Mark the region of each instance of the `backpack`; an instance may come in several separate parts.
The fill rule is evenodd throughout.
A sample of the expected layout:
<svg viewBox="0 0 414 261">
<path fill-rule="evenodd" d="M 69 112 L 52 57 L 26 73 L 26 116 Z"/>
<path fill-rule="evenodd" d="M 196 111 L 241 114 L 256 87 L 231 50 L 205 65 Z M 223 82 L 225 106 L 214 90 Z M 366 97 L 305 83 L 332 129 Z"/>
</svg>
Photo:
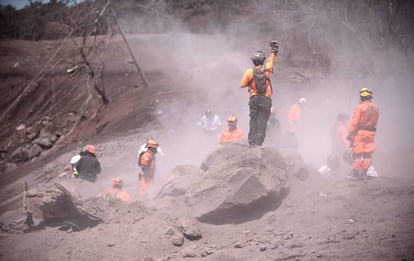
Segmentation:
<svg viewBox="0 0 414 261">
<path fill-rule="evenodd" d="M 265 95 L 266 93 L 266 81 L 268 80 L 270 84 L 270 79 L 266 77 L 265 71 L 266 71 L 265 65 L 263 68 L 259 69 L 258 70 L 255 66 L 253 69 L 253 78 L 251 82 L 250 83 L 254 80 L 256 84 L 256 93 L 259 95 Z"/>
</svg>

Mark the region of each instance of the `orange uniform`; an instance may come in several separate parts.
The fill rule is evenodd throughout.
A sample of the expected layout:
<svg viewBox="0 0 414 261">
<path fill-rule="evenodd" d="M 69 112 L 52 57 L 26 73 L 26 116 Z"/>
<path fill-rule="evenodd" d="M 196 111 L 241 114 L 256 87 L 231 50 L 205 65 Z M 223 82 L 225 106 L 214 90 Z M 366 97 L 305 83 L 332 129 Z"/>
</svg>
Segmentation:
<svg viewBox="0 0 414 261">
<path fill-rule="evenodd" d="M 353 158 L 353 168 L 354 172 L 364 171 L 362 173 L 366 173 L 371 164 L 371 155 L 375 149 L 375 144 L 374 142 L 376 127 L 379 117 L 379 111 L 376 105 L 369 100 L 365 100 L 358 105 L 355 109 L 353 116 L 350 123 L 349 132 L 350 135 L 353 136 L 353 141 L 352 150 L 354 155 Z"/>
<path fill-rule="evenodd" d="M 250 68 L 246 70 L 245 74 L 244 74 L 240 83 L 241 88 L 245 88 L 249 86 L 250 86 L 249 92 L 250 96 L 258 95 L 256 93 L 256 84 L 254 80 L 253 79 L 254 73 L 252 68 Z M 277 56 L 273 53 L 271 53 L 266 62 L 264 66 L 265 66 L 265 74 L 267 79 L 271 78 L 270 77 L 270 74 L 273 70 L 273 64 Z M 272 89 L 271 87 L 270 80 L 266 81 L 266 91 L 265 96 L 270 97 L 271 97 L 272 93 Z M 256 68 L 260 68 L 263 66 L 261 65 L 257 66 L 256 67 Z"/>
<path fill-rule="evenodd" d="M 131 199 L 128 193 L 124 192 L 117 188 L 112 188 L 105 194 L 105 198 L 108 199 L 117 199 L 121 200 L 125 202 L 130 202 L 131 200 Z"/>
<path fill-rule="evenodd" d="M 337 143 L 342 145 L 343 147 L 348 148 L 349 146 L 349 141 L 347 140 L 348 130 L 344 122 L 338 122 L 337 125 L 335 137 Z"/>
<path fill-rule="evenodd" d="M 156 162 L 154 152 L 149 149 L 148 150 L 144 152 L 140 158 L 140 160 L 139 164 L 141 167 L 143 172 L 140 177 L 140 194 L 141 196 L 145 196 L 147 194 L 148 188 L 152 185 L 155 172 Z"/>
<path fill-rule="evenodd" d="M 226 128 L 222 130 L 220 137 L 220 143 L 227 143 L 238 142 L 244 139 L 244 133 L 238 128 L 236 128 L 232 130 L 230 128 L 226 127 Z"/>
<path fill-rule="evenodd" d="M 288 116 L 288 121 L 290 132 L 295 133 L 296 133 L 297 129 L 297 123 L 300 118 L 301 118 L 302 112 L 302 108 L 300 104 L 296 103 L 292 105 L 291 105 L 289 109 Z"/>
</svg>

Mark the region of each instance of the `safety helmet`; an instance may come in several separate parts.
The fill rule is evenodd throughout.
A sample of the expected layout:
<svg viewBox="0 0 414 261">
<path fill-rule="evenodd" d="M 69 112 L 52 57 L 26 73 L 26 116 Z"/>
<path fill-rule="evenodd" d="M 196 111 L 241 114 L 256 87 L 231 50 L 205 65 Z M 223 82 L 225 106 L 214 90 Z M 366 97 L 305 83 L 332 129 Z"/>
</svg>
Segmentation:
<svg viewBox="0 0 414 261">
<path fill-rule="evenodd" d="M 251 57 L 251 59 L 255 66 L 256 65 L 263 65 L 263 64 L 265 60 L 265 56 L 264 52 L 259 50 L 260 51 L 256 51 L 253 57 Z"/>
<path fill-rule="evenodd" d="M 156 148 L 154 149 L 158 148 L 158 144 L 159 145 L 157 141 L 153 139 L 149 140 L 148 140 L 146 144 L 146 147 L 149 148 Z"/>
<path fill-rule="evenodd" d="M 306 103 L 307 99 L 306 101 L 306 98 L 303 97 L 299 99 L 298 102 L 298 103 L 302 105 Z"/>
<path fill-rule="evenodd" d="M 114 177 L 112 180 L 112 185 L 114 186 L 118 186 L 122 187 L 123 185 L 123 181 L 121 177 Z"/>
<path fill-rule="evenodd" d="M 373 94 L 371 90 L 371 89 L 364 87 L 365 88 L 361 88 L 360 91 L 360 97 L 363 99 L 372 99 L 372 94 Z"/>
<path fill-rule="evenodd" d="M 85 151 L 89 152 L 90 153 L 95 155 L 96 154 L 96 150 L 95 146 L 91 145 L 86 145 L 85 147 Z"/>
<path fill-rule="evenodd" d="M 232 115 L 228 117 L 227 121 L 229 124 L 233 124 L 236 125 L 238 120 L 236 116 L 234 115 Z"/>
</svg>

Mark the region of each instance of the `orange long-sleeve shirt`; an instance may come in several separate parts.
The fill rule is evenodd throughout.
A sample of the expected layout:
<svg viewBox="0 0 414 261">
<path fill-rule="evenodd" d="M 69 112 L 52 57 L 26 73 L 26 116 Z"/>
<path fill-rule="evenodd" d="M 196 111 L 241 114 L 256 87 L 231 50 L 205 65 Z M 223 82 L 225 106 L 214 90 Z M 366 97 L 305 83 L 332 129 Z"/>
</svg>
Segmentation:
<svg viewBox="0 0 414 261">
<path fill-rule="evenodd" d="M 350 146 L 349 145 L 349 142 L 346 137 L 347 137 L 348 133 L 348 129 L 347 128 L 343 122 L 338 122 L 338 123 L 336 131 L 336 137 L 335 137 L 338 142 L 342 144 L 346 147 Z"/>
<path fill-rule="evenodd" d="M 144 174 L 144 177 L 151 178 L 153 178 L 155 172 L 156 162 L 155 156 L 153 152 L 150 150 L 145 151 L 140 158 L 140 165 L 143 170 Z"/>
<path fill-rule="evenodd" d="M 248 68 L 244 74 L 240 83 L 240 88 L 245 88 L 250 86 L 250 90 L 249 92 L 250 96 L 252 96 L 257 95 L 256 90 L 256 85 L 254 80 L 253 79 L 254 75 L 253 68 Z M 265 74 L 267 78 L 270 78 L 270 74 L 273 70 L 273 65 L 276 58 L 276 55 L 273 53 L 271 53 L 266 62 L 264 66 L 265 66 Z M 265 96 L 270 97 L 271 97 L 272 93 L 272 90 L 270 85 L 270 81 L 266 81 L 266 91 Z M 259 66 L 256 66 L 256 68 L 262 68 L 263 65 Z"/>
<path fill-rule="evenodd" d="M 106 193 L 105 198 L 109 198 L 122 200 L 122 201 L 126 202 L 130 202 L 131 200 L 131 199 L 128 193 L 124 192 L 117 188 L 112 188 Z"/>
<path fill-rule="evenodd" d="M 288 122 L 290 129 L 291 132 L 296 132 L 296 127 L 297 121 L 301 118 L 302 112 L 302 108 L 298 103 L 294 103 L 296 104 L 291 105 L 288 112 Z"/>
<path fill-rule="evenodd" d="M 363 130 L 368 131 L 367 128 L 375 128 L 377 124 L 379 116 L 379 111 L 376 105 L 374 104 L 370 101 L 367 100 L 362 102 L 356 107 L 351 120 L 349 129 L 349 133 L 353 135 L 356 135 L 358 130 Z"/>
<path fill-rule="evenodd" d="M 228 128 L 223 129 L 220 136 L 220 143 L 227 143 L 236 142 L 240 141 L 244 139 L 244 133 L 238 128 L 231 130 L 227 127 Z"/>
</svg>

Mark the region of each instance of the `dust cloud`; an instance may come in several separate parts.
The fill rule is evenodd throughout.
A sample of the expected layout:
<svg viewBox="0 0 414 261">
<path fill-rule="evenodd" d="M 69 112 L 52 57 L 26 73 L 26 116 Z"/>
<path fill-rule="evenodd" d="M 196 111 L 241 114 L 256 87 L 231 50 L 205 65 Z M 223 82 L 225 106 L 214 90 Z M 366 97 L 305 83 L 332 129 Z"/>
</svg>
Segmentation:
<svg viewBox="0 0 414 261">
<path fill-rule="evenodd" d="M 154 52 L 140 53 L 138 45 L 133 47 L 140 59 L 151 62 L 143 65 L 145 71 L 164 70 L 171 86 L 180 86 L 178 91 L 160 93 L 158 108 L 163 113 L 158 117 L 165 132 L 153 133 L 168 156 L 159 160 L 160 164 L 164 161 L 163 174 L 168 169 L 181 164 L 200 164 L 205 156 L 218 142 L 218 132 L 213 135 L 206 135 L 196 123 L 208 108 L 220 115 L 225 128 L 227 115 L 234 114 L 239 117 L 239 126 L 247 136 L 249 120 L 247 89 L 240 89 L 239 83 L 245 70 L 253 65 L 249 59 L 256 50 L 262 50 L 269 54 L 269 41 L 275 39 L 280 42 L 280 53 L 275 63 L 275 71 L 271 78 L 274 90 L 273 103 L 279 108 L 278 116 L 284 133 L 287 129 L 287 108 L 301 97 L 307 98 L 297 136 L 300 151 L 306 162 L 317 168 L 324 163 L 330 147 L 329 131 L 338 113 L 345 113 L 352 117 L 353 110 L 359 101 L 359 88 L 370 87 L 374 93 L 373 102 L 379 106 L 380 114 L 377 136 L 378 165 L 384 165 L 383 160 L 390 157 L 396 157 L 402 152 L 414 154 L 414 138 L 410 134 L 414 127 L 410 117 L 413 101 L 413 55 L 410 48 L 406 49 L 384 43 L 384 39 L 373 33 L 378 27 L 376 20 L 360 25 L 356 23 L 365 14 L 348 11 L 352 4 L 347 2 L 327 5 L 313 1 L 312 4 L 279 6 L 271 1 L 263 1 L 264 7 L 256 6 L 247 17 L 235 17 L 219 34 L 193 34 L 179 21 L 173 21 L 170 31 L 160 34 L 148 35 L 143 43 L 154 46 Z M 369 19 L 381 19 L 385 11 L 372 8 Z M 124 30 L 128 32 L 141 24 L 123 23 Z M 265 24 L 261 18 L 252 19 L 257 16 L 270 19 Z M 157 78 L 151 83 L 157 85 Z"/>
</svg>

